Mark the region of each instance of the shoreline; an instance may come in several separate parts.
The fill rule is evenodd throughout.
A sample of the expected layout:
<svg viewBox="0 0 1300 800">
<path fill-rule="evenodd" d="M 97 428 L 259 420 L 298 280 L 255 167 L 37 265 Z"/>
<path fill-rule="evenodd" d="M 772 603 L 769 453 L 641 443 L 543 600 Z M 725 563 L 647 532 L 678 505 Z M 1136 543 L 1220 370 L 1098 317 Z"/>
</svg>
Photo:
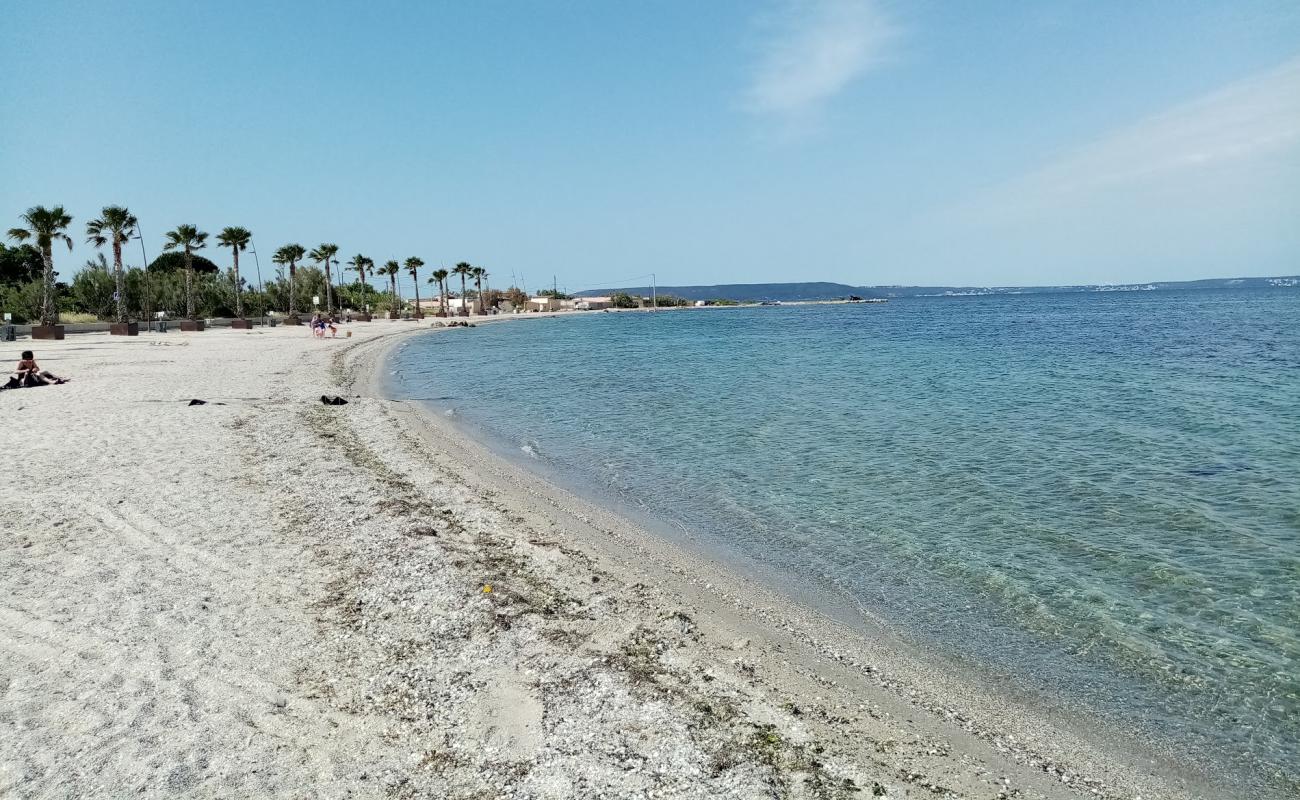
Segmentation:
<svg viewBox="0 0 1300 800">
<path fill-rule="evenodd" d="M 1142 758 L 1153 767 L 1146 775 L 1125 768 L 1123 762 L 1137 756 L 1126 748 L 1147 748 L 1134 736 L 1112 736 L 1101 748 L 1098 741 L 1065 732 L 1097 723 L 1060 708 L 1042 706 L 1033 710 L 1007 695 L 1011 688 L 974 684 L 975 671 L 950 663 L 946 656 L 922 651 L 899 636 L 889 624 L 857 605 L 855 621 L 838 618 L 828 608 L 765 583 L 756 585 L 750 576 L 721 560 L 717 552 L 671 539 L 616 511 L 611 511 L 504 456 L 460 425 L 444 420 L 419 401 L 387 398 L 402 407 L 404 427 L 453 460 L 458 449 L 462 478 L 489 491 L 512 491 L 527 496 L 554 515 L 552 523 L 572 529 L 581 545 L 627 567 L 636 559 L 653 563 L 655 577 L 698 608 L 702 606 L 725 619 L 721 627 L 743 627 L 754 636 L 768 638 L 768 651 L 788 655 L 791 646 L 804 647 L 802 669 L 814 671 L 836 666 L 841 680 L 858 681 L 858 690 L 870 696 L 883 691 L 904 699 L 904 707 L 962 723 L 960 728 L 1030 766 L 1050 774 L 1074 774 L 1073 782 L 1106 797 L 1108 783 L 1123 796 L 1190 797 L 1224 790 L 1210 787 L 1208 776 L 1190 777 L 1175 755 L 1146 750 Z M 370 372 L 353 375 L 350 385 L 377 396 L 387 396 L 386 368 L 388 354 L 407 339 L 387 343 Z M 939 698 L 960 697 L 960 708 Z M 771 570 L 756 563 L 745 566 L 757 570 Z M 527 315 L 493 322 L 531 318 Z"/>
<path fill-rule="evenodd" d="M 10 453 L 41 446 L 0 489 L 0 512 L 23 523 L 0 541 L 0 563 L 14 582 L 0 605 L 0 719 L 0 791 L 19 797 L 213 795 L 409 796 L 559 798 L 576 796 L 757 797 L 1187 798 L 1212 795 L 1182 775 L 1075 735 L 1049 713 L 1033 715 L 906 652 L 886 636 L 868 637 L 513 467 L 410 402 L 387 400 L 378 393 L 389 350 L 415 335 L 447 332 L 379 322 L 348 325 L 354 338 L 320 341 L 292 329 L 153 334 L 122 342 L 97 333 L 36 345 L 42 365 L 74 379 L 69 385 L 0 393 L 0 410 L 16 422 L 0 434 Z M 343 394 L 345 406 L 322 406 L 321 394 Z"/>
</svg>

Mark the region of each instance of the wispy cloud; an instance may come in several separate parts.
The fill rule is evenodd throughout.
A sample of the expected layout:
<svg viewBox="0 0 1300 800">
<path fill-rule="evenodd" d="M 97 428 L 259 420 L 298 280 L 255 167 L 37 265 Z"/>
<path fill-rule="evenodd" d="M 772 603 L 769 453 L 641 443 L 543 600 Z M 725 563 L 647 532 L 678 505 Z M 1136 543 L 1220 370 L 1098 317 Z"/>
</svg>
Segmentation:
<svg viewBox="0 0 1300 800">
<path fill-rule="evenodd" d="M 759 51 L 744 98 L 744 107 L 752 113 L 790 118 L 817 113 L 827 101 L 886 58 L 890 44 L 898 30 L 874 0 L 784 0 L 780 6 L 762 15 L 757 22 L 760 35 Z"/>
<path fill-rule="evenodd" d="M 1245 164 L 1300 144 L 1300 57 L 1269 71 L 1251 77 L 1149 117 L 1103 137 L 1001 187 L 981 201 L 986 213 L 998 217 L 1018 217 L 1024 213 L 1089 200 L 1114 192 L 1196 174 L 1215 168 Z"/>
</svg>

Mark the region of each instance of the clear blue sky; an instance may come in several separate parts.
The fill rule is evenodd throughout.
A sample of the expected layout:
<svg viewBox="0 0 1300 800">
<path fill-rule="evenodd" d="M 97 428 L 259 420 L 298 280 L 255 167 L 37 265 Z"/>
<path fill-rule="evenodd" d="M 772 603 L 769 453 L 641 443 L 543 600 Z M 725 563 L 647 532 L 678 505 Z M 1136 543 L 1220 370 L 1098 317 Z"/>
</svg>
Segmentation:
<svg viewBox="0 0 1300 800">
<path fill-rule="evenodd" d="M 12 3 L 0 34 L 0 226 L 8 229 L 28 205 L 63 203 L 76 218 L 77 250 L 56 256 L 64 272 L 91 256 L 81 226 L 106 203 L 126 204 L 139 215 L 153 257 L 167 228 L 190 221 L 213 233 L 232 223 L 250 228 L 263 255 L 285 242 L 332 242 L 380 260 L 418 255 L 431 265 L 465 260 L 488 267 L 497 286 L 522 273 L 532 289 L 557 277 L 571 291 L 653 271 L 661 284 L 835 279 L 854 284 L 999 284 L 1103 282 L 1300 273 L 1300 3 L 1290 0 L 1130 2 L 611 2 L 281 3 L 47 2 Z M 224 265 L 226 250 L 207 252 Z"/>
</svg>

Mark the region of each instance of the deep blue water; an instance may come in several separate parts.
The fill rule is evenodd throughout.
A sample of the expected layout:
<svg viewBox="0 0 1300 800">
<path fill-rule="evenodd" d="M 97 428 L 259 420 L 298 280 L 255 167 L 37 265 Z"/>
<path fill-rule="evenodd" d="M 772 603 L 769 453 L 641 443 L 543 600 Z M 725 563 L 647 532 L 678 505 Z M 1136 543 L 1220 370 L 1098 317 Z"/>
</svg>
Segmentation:
<svg viewBox="0 0 1300 800">
<path fill-rule="evenodd" d="M 393 360 L 398 394 L 419 398 L 575 485 L 592 486 L 679 528 L 888 619 L 917 641 L 1124 725 L 1155 733 L 1247 775 L 1296 774 L 1300 758 L 1300 289 L 909 298 L 887 304 L 686 310 L 653 314 L 591 314 L 454 331 L 412 340 Z"/>
</svg>

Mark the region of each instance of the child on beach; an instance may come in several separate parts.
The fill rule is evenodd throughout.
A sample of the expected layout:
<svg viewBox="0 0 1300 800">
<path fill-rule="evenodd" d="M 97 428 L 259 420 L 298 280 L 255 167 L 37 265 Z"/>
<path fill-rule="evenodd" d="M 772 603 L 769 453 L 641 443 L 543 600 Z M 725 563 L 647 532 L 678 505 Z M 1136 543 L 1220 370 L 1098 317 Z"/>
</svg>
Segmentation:
<svg viewBox="0 0 1300 800">
<path fill-rule="evenodd" d="M 35 361 L 33 351 L 28 350 L 22 352 L 15 374 L 11 376 L 4 388 L 8 389 L 67 383 L 68 379 L 56 376 L 48 371 L 43 371 Z"/>
</svg>

